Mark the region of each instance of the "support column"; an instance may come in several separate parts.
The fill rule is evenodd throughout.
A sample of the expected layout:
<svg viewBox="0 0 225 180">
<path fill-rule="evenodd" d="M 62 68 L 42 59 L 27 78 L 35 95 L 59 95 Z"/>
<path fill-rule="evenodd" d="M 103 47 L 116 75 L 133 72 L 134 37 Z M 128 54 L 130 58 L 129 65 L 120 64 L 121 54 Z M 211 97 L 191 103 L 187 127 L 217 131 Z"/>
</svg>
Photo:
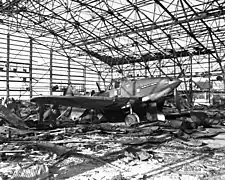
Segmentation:
<svg viewBox="0 0 225 180">
<path fill-rule="evenodd" d="M 29 71 L 29 75 L 30 79 L 29 83 L 30 97 L 31 99 L 33 95 L 32 78 L 33 79 L 32 75 L 32 71 L 33 67 L 32 67 L 33 53 L 33 41 L 31 37 L 30 40 L 30 56 Z"/>
<path fill-rule="evenodd" d="M 211 64 L 210 59 L 210 54 L 208 54 L 208 75 L 209 87 L 208 91 L 209 99 L 209 105 L 211 102 L 211 98 L 210 100 L 211 92 L 211 66 L 210 68 Z"/>
<path fill-rule="evenodd" d="M 223 76 L 223 79 L 224 89 L 223 89 L 225 93 L 225 66 L 224 64 L 222 72 Z"/>
<path fill-rule="evenodd" d="M 86 94 L 86 66 L 85 64 L 83 71 L 84 83 L 84 88 L 83 86 L 85 94 Z"/>
<path fill-rule="evenodd" d="M 192 76 L 193 78 L 193 61 L 192 57 L 193 59 L 192 55 L 188 56 L 190 57 L 190 75 L 189 86 L 189 90 L 190 102 L 191 106 L 193 102 L 193 91 L 192 93 L 193 90 L 192 83 L 193 85 L 192 80 L 193 82 Z"/>
<path fill-rule="evenodd" d="M 113 79 L 113 68 L 111 66 L 111 79 Z"/>
<path fill-rule="evenodd" d="M 147 77 L 147 65 L 145 68 L 145 77 Z"/>
<path fill-rule="evenodd" d="M 161 71 L 162 70 L 161 66 L 162 68 L 161 63 L 162 60 L 158 60 L 160 70 L 159 72 L 159 76 L 160 78 L 162 76 Z"/>
<path fill-rule="evenodd" d="M 174 60 L 174 78 L 176 78 L 176 64 Z"/>
<path fill-rule="evenodd" d="M 52 95 L 52 86 L 53 88 L 52 81 L 52 67 L 53 55 L 53 51 L 54 50 L 50 49 L 50 68 L 49 66 L 50 78 L 49 76 L 50 80 L 50 85 L 49 83 L 50 91 L 50 95 Z"/>
<path fill-rule="evenodd" d="M 9 68 L 10 64 L 9 66 L 10 62 L 10 35 L 8 32 L 7 37 L 7 56 L 6 71 L 6 84 L 7 98 L 10 96 L 10 92 L 9 81 Z"/>
<path fill-rule="evenodd" d="M 150 77 L 151 76 L 152 76 L 150 72 L 149 74 L 150 70 L 149 72 L 149 66 L 147 62 L 146 61 L 145 68 L 145 77 L 148 77 L 148 72 Z"/>
<path fill-rule="evenodd" d="M 71 57 L 68 57 L 68 83 L 69 85 L 71 81 L 70 76 L 71 78 Z"/>
</svg>

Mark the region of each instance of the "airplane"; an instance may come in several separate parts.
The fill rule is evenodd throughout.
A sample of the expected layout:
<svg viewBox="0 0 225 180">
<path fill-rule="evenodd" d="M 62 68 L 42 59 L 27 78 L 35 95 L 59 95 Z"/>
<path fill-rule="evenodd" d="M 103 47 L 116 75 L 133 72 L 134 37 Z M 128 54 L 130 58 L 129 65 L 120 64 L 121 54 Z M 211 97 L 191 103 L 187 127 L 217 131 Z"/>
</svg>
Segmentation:
<svg viewBox="0 0 225 180">
<path fill-rule="evenodd" d="M 163 105 L 166 97 L 172 93 L 180 84 L 182 80 L 165 77 L 147 77 L 149 78 L 137 79 L 130 79 L 126 78 L 120 79 L 113 79 L 105 91 L 101 90 L 99 85 L 97 84 L 99 91 L 100 92 L 92 93 L 92 96 L 72 94 L 71 89 L 66 91 L 68 91 L 70 95 L 64 96 L 40 96 L 31 98 L 30 102 L 35 102 L 39 105 L 40 111 L 40 117 L 42 117 L 43 112 L 43 108 L 40 108 L 45 104 L 51 104 L 67 106 L 89 109 L 94 109 L 98 111 L 108 120 L 116 120 L 120 119 L 124 120 L 126 125 L 130 126 L 134 124 L 140 123 L 140 120 L 144 119 L 157 119 L 157 112 L 162 110 Z"/>
</svg>

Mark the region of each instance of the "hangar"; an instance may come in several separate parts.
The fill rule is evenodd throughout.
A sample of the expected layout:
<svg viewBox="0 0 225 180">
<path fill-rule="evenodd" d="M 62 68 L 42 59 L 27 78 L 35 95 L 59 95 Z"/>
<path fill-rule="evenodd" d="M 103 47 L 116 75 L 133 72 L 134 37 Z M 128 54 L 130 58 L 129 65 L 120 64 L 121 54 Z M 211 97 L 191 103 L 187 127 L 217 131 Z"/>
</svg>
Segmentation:
<svg viewBox="0 0 225 180">
<path fill-rule="evenodd" d="M 79 91 L 89 91 L 96 88 L 95 81 L 99 81 L 102 88 L 108 84 L 112 78 L 129 76 L 138 77 L 157 77 L 162 76 L 181 77 L 183 81 L 182 89 L 188 91 L 195 88 L 194 82 L 201 81 L 212 84 L 214 88 L 207 88 L 208 92 L 214 89 L 224 92 L 224 65 L 223 61 L 224 55 L 224 39 L 223 35 L 224 13 L 224 1 L 157 1 L 86 1 L 20 1 L 1 1 L 1 45 L 0 58 L 1 82 L 0 89 L 3 95 L 20 97 L 25 99 L 42 94 L 54 94 L 54 91 L 60 91 L 70 82 L 75 85 Z M 56 84 L 59 88 L 57 90 L 53 89 Z"/>
<path fill-rule="evenodd" d="M 179 79 L 181 82 L 177 88 L 180 98 L 187 99 L 188 106 L 185 110 L 185 115 L 187 111 L 196 114 L 194 106 L 199 104 L 201 110 L 205 110 L 204 116 L 198 115 L 197 126 L 203 125 L 204 128 L 216 120 L 208 120 L 213 117 L 220 117 L 219 125 L 224 125 L 221 119 L 224 119 L 225 115 L 222 111 L 225 103 L 225 35 L 225 2 L 221 0 L 29 0 L 0 0 L 0 94 L 1 102 L 7 99 L 30 101 L 30 99 L 45 96 L 62 96 L 68 85 L 72 85 L 75 91 L 82 95 L 104 90 L 109 86 L 112 80 L 117 79 L 130 78 L 136 80 L 148 78 L 167 78 Z M 7 115 L 12 113 L 2 107 L 0 115 L 0 120 L 8 118 L 14 127 L 22 122 L 20 118 L 18 121 L 12 122 L 12 116 Z M 191 124 L 185 117 L 178 129 L 183 132 L 190 127 L 196 131 L 196 126 L 191 126 L 197 122 L 192 119 Z M 206 110 L 209 106 L 215 108 L 209 117 Z M 151 172 L 147 171 L 142 176 L 152 177 Z M 145 96 L 142 101 L 148 100 L 153 97 Z M 207 119 L 207 125 L 198 122 Z M 136 154 L 135 158 L 143 159 Z M 62 114 L 55 119 L 62 118 Z M 43 147 L 43 143 L 36 146 Z M 50 135 L 56 133 L 49 131 Z M 145 89 L 148 85 L 141 86 Z M 200 137 L 196 134 L 192 137 Z M 122 173 L 125 177 L 130 178 Z"/>
</svg>

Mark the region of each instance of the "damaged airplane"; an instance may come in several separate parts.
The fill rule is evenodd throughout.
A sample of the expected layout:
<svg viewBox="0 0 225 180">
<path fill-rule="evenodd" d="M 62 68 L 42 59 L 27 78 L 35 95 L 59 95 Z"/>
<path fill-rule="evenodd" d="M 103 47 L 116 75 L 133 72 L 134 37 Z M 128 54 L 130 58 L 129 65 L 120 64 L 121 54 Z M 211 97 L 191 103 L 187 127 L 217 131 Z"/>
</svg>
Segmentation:
<svg viewBox="0 0 225 180">
<path fill-rule="evenodd" d="M 164 78 L 158 77 L 160 78 L 146 78 L 134 80 L 135 79 L 120 79 L 112 80 L 110 84 L 106 90 L 102 91 L 98 85 L 99 92 L 93 93 L 92 96 L 79 95 L 67 96 L 41 96 L 32 98 L 30 102 L 36 102 L 39 106 L 42 111 L 38 111 L 43 113 L 43 105 L 46 104 L 51 104 L 58 105 L 69 106 L 88 109 L 94 109 L 100 112 L 106 119 L 110 121 L 125 120 L 125 123 L 129 126 L 140 122 L 140 120 L 145 119 L 150 120 L 157 119 L 157 112 L 161 112 L 166 97 L 174 92 L 174 90 L 180 85 L 181 81 L 178 79 Z M 42 114 L 39 115 L 42 117 Z"/>
</svg>

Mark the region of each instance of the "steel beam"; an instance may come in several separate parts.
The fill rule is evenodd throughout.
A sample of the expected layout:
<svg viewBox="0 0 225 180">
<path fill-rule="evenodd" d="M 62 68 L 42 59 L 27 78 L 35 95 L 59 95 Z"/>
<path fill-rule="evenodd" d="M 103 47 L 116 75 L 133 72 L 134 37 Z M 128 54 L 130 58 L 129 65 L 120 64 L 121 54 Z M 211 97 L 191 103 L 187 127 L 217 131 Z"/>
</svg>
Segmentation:
<svg viewBox="0 0 225 180">
<path fill-rule="evenodd" d="M 190 104 L 193 105 L 193 57 L 191 56 L 189 56 L 190 60 L 190 73 L 189 86 L 189 90 Z"/>
<path fill-rule="evenodd" d="M 31 37 L 29 41 L 30 47 L 30 55 L 29 70 L 29 80 L 30 78 L 29 84 L 30 98 L 32 98 L 33 94 L 33 83 L 32 85 L 33 76 L 32 78 L 33 74 L 32 72 L 33 66 L 33 41 Z"/>
<path fill-rule="evenodd" d="M 9 78 L 10 64 L 10 35 L 8 32 L 7 37 L 7 55 L 6 70 L 6 84 L 7 98 L 9 98 L 10 94 L 10 87 L 9 83 L 10 79 Z"/>
<path fill-rule="evenodd" d="M 53 51 L 54 50 L 50 49 L 50 61 L 49 74 L 50 72 L 49 76 L 50 74 L 49 81 L 50 85 L 49 83 L 50 93 L 51 96 L 53 92 L 52 90 L 53 86 L 53 85 L 52 81 L 53 83 L 53 78 L 52 80 L 53 76 L 52 66 L 53 64 Z"/>
<path fill-rule="evenodd" d="M 72 83 L 71 82 L 71 57 L 68 57 L 68 84 Z"/>
<path fill-rule="evenodd" d="M 188 30 L 183 24 L 177 21 L 179 20 L 164 6 L 159 0 L 155 0 L 156 3 L 166 12 L 168 13 L 175 22 L 178 22 L 178 23 L 182 29 L 184 29 L 186 33 L 196 41 L 205 51 L 206 51 L 210 50 L 208 49 L 202 44 L 203 43 L 199 41 L 194 33 Z M 223 71 L 222 65 L 220 61 L 218 61 L 218 62 L 220 66 L 222 71 Z M 215 55 L 209 52 L 215 59 L 217 59 Z"/>
<path fill-rule="evenodd" d="M 209 100 L 209 105 L 211 102 L 211 98 L 210 100 L 211 96 L 211 67 L 210 54 L 208 54 L 208 82 L 209 80 L 208 84 L 209 86 L 208 90 Z"/>
</svg>

